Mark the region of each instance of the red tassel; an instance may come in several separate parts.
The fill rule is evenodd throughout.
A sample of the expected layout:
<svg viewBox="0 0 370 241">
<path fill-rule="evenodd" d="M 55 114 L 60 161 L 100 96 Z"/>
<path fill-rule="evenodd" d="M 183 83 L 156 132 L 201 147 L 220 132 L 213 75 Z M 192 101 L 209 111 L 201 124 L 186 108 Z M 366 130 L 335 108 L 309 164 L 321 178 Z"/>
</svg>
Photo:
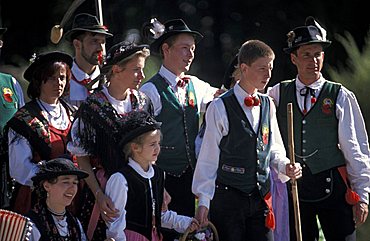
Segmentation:
<svg viewBox="0 0 370 241">
<path fill-rule="evenodd" d="M 347 189 L 345 196 L 346 202 L 351 205 L 354 205 L 358 203 L 360 199 L 359 195 L 355 192 L 350 189 Z"/>
<path fill-rule="evenodd" d="M 266 217 L 265 222 L 265 226 L 270 229 L 274 230 L 276 225 L 275 224 L 275 220 L 274 213 L 270 210 Z"/>
<path fill-rule="evenodd" d="M 270 192 L 268 192 L 264 198 L 264 200 L 266 204 L 269 209 L 269 211 L 266 216 L 265 221 L 265 226 L 270 229 L 274 230 L 275 228 L 275 219 L 272 206 L 272 197 Z"/>
</svg>

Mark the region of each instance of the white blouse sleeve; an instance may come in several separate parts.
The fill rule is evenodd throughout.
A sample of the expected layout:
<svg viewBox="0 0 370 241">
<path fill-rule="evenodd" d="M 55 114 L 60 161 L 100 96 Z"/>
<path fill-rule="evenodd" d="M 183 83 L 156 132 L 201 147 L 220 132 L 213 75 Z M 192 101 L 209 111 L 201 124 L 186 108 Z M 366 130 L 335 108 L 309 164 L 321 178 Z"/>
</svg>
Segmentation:
<svg viewBox="0 0 370 241">
<path fill-rule="evenodd" d="M 87 156 L 89 155 L 85 149 L 80 146 L 80 138 L 78 135 L 79 131 L 79 127 L 81 132 L 82 130 L 83 132 L 84 124 L 78 117 L 73 123 L 71 129 L 71 137 L 72 141 L 69 141 L 67 144 L 67 149 L 72 155 L 79 156 Z"/>
<path fill-rule="evenodd" d="M 128 186 L 126 178 L 120 173 L 114 173 L 108 180 L 106 185 L 105 194 L 111 198 L 113 202 L 115 207 L 119 210 L 119 216 L 114 221 L 106 223 L 107 227 L 107 238 L 114 238 L 115 241 L 125 241 L 126 237 L 124 231 L 126 228 L 126 212 L 125 208 L 127 201 Z"/>
<path fill-rule="evenodd" d="M 38 170 L 37 164 L 31 162 L 33 157 L 31 148 L 30 144 L 27 139 L 20 135 L 10 128 L 9 129 L 8 135 L 9 147 L 9 168 L 10 176 L 13 178 L 19 183 L 23 185 L 32 186 L 32 182 L 31 178 L 35 175 Z"/>
<path fill-rule="evenodd" d="M 191 223 L 192 219 L 192 218 L 186 216 L 180 215 L 173 211 L 167 210 L 161 213 L 161 226 L 164 228 L 173 229 L 180 233 L 184 233 Z"/>
</svg>

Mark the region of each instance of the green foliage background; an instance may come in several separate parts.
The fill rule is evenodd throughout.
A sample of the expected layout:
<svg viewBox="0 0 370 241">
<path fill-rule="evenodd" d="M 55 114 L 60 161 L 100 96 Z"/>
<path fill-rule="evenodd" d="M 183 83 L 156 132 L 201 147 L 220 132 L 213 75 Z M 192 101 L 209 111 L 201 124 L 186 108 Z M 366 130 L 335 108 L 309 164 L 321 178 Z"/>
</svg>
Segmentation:
<svg viewBox="0 0 370 241">
<path fill-rule="evenodd" d="M 354 92 L 360 105 L 365 121 L 368 134 L 370 129 L 370 118 L 369 89 L 368 89 L 370 82 L 370 28 L 367 35 L 365 38 L 365 43 L 361 49 L 357 46 L 353 37 L 349 32 L 345 32 L 344 35 L 335 35 L 336 40 L 340 42 L 346 50 L 348 57 L 344 64 L 339 64 L 337 68 L 329 66 L 327 69 L 330 79 L 343 84 L 347 88 Z M 370 223 L 369 219 L 361 226 L 357 230 L 357 241 L 366 241 L 370 240 Z"/>
</svg>

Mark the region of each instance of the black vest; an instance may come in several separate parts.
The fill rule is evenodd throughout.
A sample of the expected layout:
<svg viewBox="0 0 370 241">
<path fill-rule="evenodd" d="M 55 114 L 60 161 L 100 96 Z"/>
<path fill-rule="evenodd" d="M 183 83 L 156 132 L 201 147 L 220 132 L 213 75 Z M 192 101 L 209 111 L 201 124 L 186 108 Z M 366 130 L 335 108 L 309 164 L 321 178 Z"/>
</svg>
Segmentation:
<svg viewBox="0 0 370 241">
<path fill-rule="evenodd" d="M 126 229 L 134 231 L 143 235 L 149 240 L 151 240 L 152 224 L 152 199 L 148 179 L 144 178 L 129 166 L 125 166 L 120 172 L 125 176 L 128 184 L 128 195 L 126 207 Z M 164 187 L 164 173 L 161 169 L 154 165 L 153 166 L 155 175 L 151 179 L 152 182 L 153 194 L 155 201 L 155 221 L 157 230 L 160 230 L 161 224 L 161 208 L 163 199 Z"/>
<path fill-rule="evenodd" d="M 258 133 L 255 133 L 244 112 L 237 100 L 233 89 L 221 96 L 226 109 L 229 125 L 229 130 L 228 135 L 222 138 L 220 144 L 220 154 L 219 165 L 217 173 L 217 182 L 221 183 L 239 190 L 245 193 L 251 193 L 257 187 L 264 197 L 270 190 L 269 168 L 270 160 L 270 141 L 271 137 L 270 118 L 270 102 L 267 96 L 259 95 L 261 102 L 260 122 L 258 129 Z"/>
</svg>

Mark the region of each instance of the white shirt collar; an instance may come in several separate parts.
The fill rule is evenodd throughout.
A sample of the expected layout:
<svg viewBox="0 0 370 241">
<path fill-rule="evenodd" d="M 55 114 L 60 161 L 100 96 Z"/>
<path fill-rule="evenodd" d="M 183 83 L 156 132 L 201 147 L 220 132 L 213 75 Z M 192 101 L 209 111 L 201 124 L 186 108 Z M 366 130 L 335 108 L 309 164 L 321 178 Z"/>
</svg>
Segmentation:
<svg viewBox="0 0 370 241">
<path fill-rule="evenodd" d="M 77 81 L 80 81 L 84 79 L 88 79 L 89 78 L 94 79 L 100 75 L 100 68 L 97 66 L 92 74 L 89 75 L 79 68 L 79 67 L 75 61 L 74 59 L 73 65 L 71 70 L 73 74 Z"/>
<path fill-rule="evenodd" d="M 108 100 L 115 109 L 116 109 L 119 114 L 123 114 L 131 110 L 131 104 L 129 96 L 129 94 L 128 93 L 125 100 L 118 100 L 109 94 L 109 92 L 106 86 L 103 86 L 102 91 L 106 96 Z M 134 94 L 136 94 L 135 91 Z"/>
<path fill-rule="evenodd" d="M 136 172 L 144 178 L 150 179 L 151 178 L 154 176 L 154 168 L 150 164 L 149 167 L 148 171 L 144 171 L 140 165 L 135 161 L 131 158 L 129 158 L 129 162 L 128 165 L 132 167 Z"/>
<path fill-rule="evenodd" d="M 320 73 L 320 78 L 313 83 L 308 86 L 309 87 L 312 89 L 318 90 L 316 89 L 321 89 L 321 88 L 325 82 L 326 81 Z M 300 80 L 298 75 L 297 74 L 296 81 L 296 88 L 297 90 L 301 90 L 303 88 L 307 86 L 301 82 L 303 81 Z"/>
<path fill-rule="evenodd" d="M 168 81 L 172 88 L 173 87 L 177 85 L 177 83 L 178 77 L 165 67 L 162 65 L 159 71 L 159 74 Z"/>
</svg>

